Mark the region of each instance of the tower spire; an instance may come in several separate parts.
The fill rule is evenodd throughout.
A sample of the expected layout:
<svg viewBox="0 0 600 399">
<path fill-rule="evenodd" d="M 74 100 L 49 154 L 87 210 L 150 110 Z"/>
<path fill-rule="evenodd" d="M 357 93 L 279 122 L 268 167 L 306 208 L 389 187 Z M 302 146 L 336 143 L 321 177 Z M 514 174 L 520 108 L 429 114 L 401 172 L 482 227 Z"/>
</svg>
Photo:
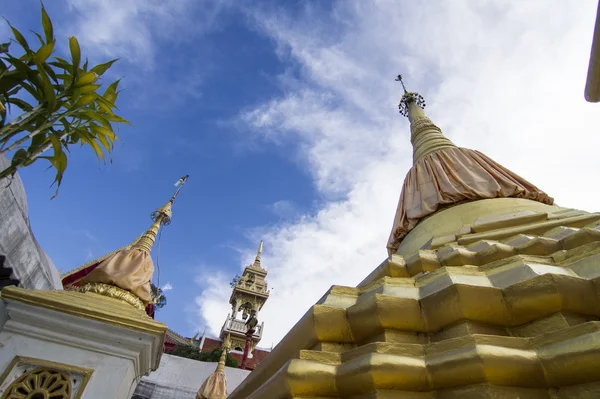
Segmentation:
<svg viewBox="0 0 600 399">
<path fill-rule="evenodd" d="M 261 240 L 259 245 L 256 257 L 255 256 L 254 266 L 260 266 L 261 259 L 263 248 L 263 240 Z"/>
<path fill-rule="evenodd" d="M 395 80 L 401 83 L 404 93 L 398 106 L 400 114 L 409 118 L 411 129 L 411 142 L 413 146 L 413 164 L 416 164 L 422 158 L 431 153 L 444 148 L 456 147 L 452 142 L 443 135 L 441 129 L 434 124 L 425 114 L 423 110 L 426 105 L 423 96 L 416 92 L 408 92 L 403 81 L 402 75 L 398 75 Z"/>
</svg>

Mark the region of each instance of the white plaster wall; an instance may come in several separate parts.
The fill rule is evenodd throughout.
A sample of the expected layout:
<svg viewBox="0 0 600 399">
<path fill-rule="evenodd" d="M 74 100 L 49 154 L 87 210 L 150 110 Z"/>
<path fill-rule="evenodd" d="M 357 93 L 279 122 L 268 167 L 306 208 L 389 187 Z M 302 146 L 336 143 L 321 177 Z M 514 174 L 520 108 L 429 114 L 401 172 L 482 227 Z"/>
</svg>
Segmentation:
<svg viewBox="0 0 600 399">
<path fill-rule="evenodd" d="M 134 364 L 131 359 L 117 357 L 97 352 L 37 339 L 32 337 L 3 332 L 0 335 L 0 342 L 3 346 L 0 351 L 0 370 L 5 370 L 16 355 L 52 361 L 95 370 L 83 394 L 82 399 L 100 399 L 104 398 L 129 399 L 136 385 L 131 383 L 135 377 Z"/>
<path fill-rule="evenodd" d="M 159 368 L 148 376 L 143 378 L 135 393 L 137 398 L 160 399 L 194 399 L 196 393 L 206 378 L 216 370 L 217 363 L 202 362 L 167 354 L 163 354 Z M 226 367 L 225 372 L 227 383 L 227 390 L 229 394 L 246 378 L 250 371 L 236 368 Z"/>
</svg>

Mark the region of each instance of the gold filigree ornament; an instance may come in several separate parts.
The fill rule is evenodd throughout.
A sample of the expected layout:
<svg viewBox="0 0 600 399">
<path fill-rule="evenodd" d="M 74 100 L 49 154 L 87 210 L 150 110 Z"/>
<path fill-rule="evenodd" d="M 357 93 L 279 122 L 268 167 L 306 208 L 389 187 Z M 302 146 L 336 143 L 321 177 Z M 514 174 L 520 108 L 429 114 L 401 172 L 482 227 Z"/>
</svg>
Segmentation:
<svg viewBox="0 0 600 399">
<path fill-rule="evenodd" d="M 56 370 L 40 368 L 38 368 L 24 374 L 12 383 L 7 389 L 2 399 L 70 399 L 72 391 L 71 383 L 67 374 Z"/>
<path fill-rule="evenodd" d="M 83 293 L 92 293 L 101 295 L 105 296 L 122 301 L 131 305 L 141 310 L 145 309 L 144 305 L 140 298 L 130 292 L 115 286 L 102 283 L 88 283 L 78 288 L 78 290 Z"/>
</svg>

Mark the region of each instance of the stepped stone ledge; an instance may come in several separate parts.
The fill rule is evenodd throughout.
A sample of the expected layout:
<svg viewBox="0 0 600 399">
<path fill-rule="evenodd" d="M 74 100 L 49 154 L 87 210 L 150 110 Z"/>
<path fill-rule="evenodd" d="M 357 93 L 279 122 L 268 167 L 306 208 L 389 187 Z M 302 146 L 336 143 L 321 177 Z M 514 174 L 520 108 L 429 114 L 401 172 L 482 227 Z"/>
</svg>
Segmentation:
<svg viewBox="0 0 600 399">
<path fill-rule="evenodd" d="M 397 252 L 391 255 L 356 287 L 333 286 L 304 316 L 265 360 L 232 394 L 231 398 L 339 398 L 362 399 L 373 398 L 585 398 L 600 394 L 600 368 L 592 366 L 600 354 L 600 214 L 562 208 L 520 199 L 493 199 L 484 206 L 474 203 L 461 205 L 466 211 L 447 209 L 423 221 L 407 236 Z M 490 202 L 499 209 L 508 211 L 490 215 Z M 448 223 L 440 229 L 440 219 Z"/>
</svg>

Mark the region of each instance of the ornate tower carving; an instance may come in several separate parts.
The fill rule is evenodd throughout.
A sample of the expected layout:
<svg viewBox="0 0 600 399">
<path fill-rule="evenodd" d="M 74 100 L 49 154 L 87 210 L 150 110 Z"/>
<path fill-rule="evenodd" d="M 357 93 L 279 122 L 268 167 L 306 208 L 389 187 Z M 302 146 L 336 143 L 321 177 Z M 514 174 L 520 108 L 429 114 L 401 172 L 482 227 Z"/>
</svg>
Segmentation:
<svg viewBox="0 0 600 399">
<path fill-rule="evenodd" d="M 264 323 L 258 323 L 258 314 L 269 296 L 266 279 L 267 272 L 261 265 L 261 258 L 263 246 L 263 241 L 261 241 L 253 264 L 246 266 L 241 276 L 236 277 L 231 284 L 233 289 L 230 298 L 230 303 L 232 307 L 232 312 L 228 316 L 221 331 L 220 338 L 225 339 L 230 333 L 232 350 L 243 351 L 246 340 L 246 333 L 251 329 L 255 330 L 251 338 L 251 352 L 262 337 Z"/>
</svg>

